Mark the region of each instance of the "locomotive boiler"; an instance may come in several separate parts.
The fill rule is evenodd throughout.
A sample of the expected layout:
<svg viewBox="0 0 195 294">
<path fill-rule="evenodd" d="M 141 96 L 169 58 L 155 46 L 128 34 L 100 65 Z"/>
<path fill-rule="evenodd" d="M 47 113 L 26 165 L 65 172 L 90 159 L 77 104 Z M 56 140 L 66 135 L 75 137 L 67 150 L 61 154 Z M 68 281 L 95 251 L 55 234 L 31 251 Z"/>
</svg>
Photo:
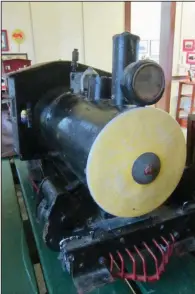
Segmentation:
<svg viewBox="0 0 195 294">
<path fill-rule="evenodd" d="M 139 37 L 126 32 L 113 36 L 113 56 L 112 73 L 78 63 L 79 51 L 74 49 L 71 61 L 56 61 L 32 66 L 9 75 L 9 94 L 12 99 L 12 115 L 15 149 L 21 160 L 27 161 L 29 172 L 29 180 L 35 192 L 34 197 L 36 217 L 42 228 L 44 242 L 52 250 L 59 252 L 59 257 L 63 269 L 71 274 L 79 293 L 84 293 L 111 282 L 116 278 L 140 281 L 154 281 L 159 279 L 172 255 L 183 250 L 192 250 L 194 242 L 195 205 L 194 201 L 195 191 L 194 176 L 195 168 L 193 163 L 186 165 L 186 146 L 184 137 L 179 125 L 170 115 L 154 106 L 162 97 L 165 89 L 165 79 L 163 69 L 153 60 L 138 60 Z M 148 273 L 147 263 L 154 264 L 154 272 Z"/>
</svg>

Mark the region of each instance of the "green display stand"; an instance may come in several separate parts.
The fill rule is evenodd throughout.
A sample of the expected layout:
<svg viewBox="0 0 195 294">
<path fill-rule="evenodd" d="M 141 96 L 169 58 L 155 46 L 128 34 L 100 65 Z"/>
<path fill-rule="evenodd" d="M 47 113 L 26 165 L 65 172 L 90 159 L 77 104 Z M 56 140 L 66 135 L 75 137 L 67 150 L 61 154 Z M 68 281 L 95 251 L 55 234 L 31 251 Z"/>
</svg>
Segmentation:
<svg viewBox="0 0 195 294">
<path fill-rule="evenodd" d="M 1 245 L 2 247 L 2 289 L 2 294 L 31 294 L 39 293 L 38 291 L 37 284 L 34 271 L 33 266 L 30 259 L 27 245 L 24 233 L 23 225 L 16 196 L 12 174 L 9 160 L 2 160 L 2 219 L 1 217 L 2 225 Z"/>
<path fill-rule="evenodd" d="M 2 182 L 3 186 L 2 193 L 2 294 L 30 294 L 39 293 L 32 264 L 28 252 L 28 246 L 26 242 L 23 230 L 22 222 L 13 183 L 10 165 L 8 160 L 2 160 Z M 154 294 L 195 294 L 195 259 L 192 255 L 188 254 L 181 258 L 173 256 L 166 268 L 166 271 L 158 282 L 150 283 L 137 283 L 137 288 L 133 289 L 122 280 L 118 280 L 114 283 L 91 292 L 90 294 Z M 28 181 L 28 173 L 25 162 L 21 162 L 19 159 L 15 159 L 15 163 L 20 182 L 25 203 L 35 239 L 37 249 L 45 281 L 48 294 L 76 294 L 77 292 L 71 278 L 67 273 L 62 271 L 58 255 L 48 249 L 42 240 L 42 233 L 39 226 L 36 221 L 33 197 L 34 193 Z"/>
<path fill-rule="evenodd" d="M 32 225 L 33 233 L 34 234 L 37 247 L 44 276 L 46 284 L 49 294 L 77 294 L 76 289 L 69 274 L 62 271 L 60 262 L 58 259 L 58 254 L 55 253 L 48 249 L 42 240 L 42 234 L 39 226 L 36 221 L 34 204 L 33 197 L 33 192 L 31 187 L 28 181 L 26 164 L 19 160 L 15 160 L 15 162 L 19 177 L 24 199 L 29 217 Z M 106 294 L 110 293 L 131 294 L 130 288 L 122 281 L 119 280 L 114 283 L 101 288 L 91 292 L 91 294 Z"/>
</svg>

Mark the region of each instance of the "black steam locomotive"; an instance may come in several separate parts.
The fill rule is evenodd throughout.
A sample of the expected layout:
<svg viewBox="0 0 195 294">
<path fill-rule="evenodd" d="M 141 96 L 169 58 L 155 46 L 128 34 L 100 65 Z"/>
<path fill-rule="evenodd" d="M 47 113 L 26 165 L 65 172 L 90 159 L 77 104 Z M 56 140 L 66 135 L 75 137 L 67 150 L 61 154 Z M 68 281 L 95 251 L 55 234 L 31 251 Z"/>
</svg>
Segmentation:
<svg viewBox="0 0 195 294">
<path fill-rule="evenodd" d="M 194 162 L 185 166 L 185 149 L 181 147 L 181 165 L 173 154 L 173 162 L 166 160 L 174 141 L 169 137 L 167 141 L 163 127 L 173 128 L 184 146 L 178 124 L 167 114 L 150 106 L 155 104 L 162 97 L 165 87 L 165 78 L 162 68 L 152 60 L 138 60 L 139 37 L 126 32 L 113 37 L 113 64 L 112 73 L 107 72 L 78 63 L 78 50 L 73 50 L 72 61 L 55 61 L 30 67 L 8 75 L 9 94 L 12 99 L 12 115 L 15 149 L 21 160 L 27 161 L 29 172 L 29 179 L 35 192 L 36 212 L 37 220 L 43 229 L 43 238 L 46 244 L 51 250 L 58 251 L 63 269 L 70 273 L 78 290 L 82 293 L 111 282 L 116 278 L 144 281 L 158 280 L 171 256 L 175 252 L 194 249 L 195 209 L 195 186 L 194 182 L 195 168 Z M 156 126 L 158 121 L 153 118 L 161 117 L 165 123 L 161 123 L 161 129 L 155 130 L 154 134 L 164 134 L 162 141 L 157 142 L 149 126 Z M 177 179 L 170 172 L 174 164 L 179 164 Z M 132 132 L 131 147 L 124 144 L 128 138 L 125 132 Z M 154 273 L 148 273 L 146 261 L 154 264 Z M 130 165 L 126 164 L 133 154 L 137 154 Z M 142 140 L 147 133 L 148 140 Z M 163 176 L 166 180 L 162 187 Z M 180 147 L 175 149 L 176 155 Z M 145 146 L 150 143 L 151 148 Z"/>
</svg>

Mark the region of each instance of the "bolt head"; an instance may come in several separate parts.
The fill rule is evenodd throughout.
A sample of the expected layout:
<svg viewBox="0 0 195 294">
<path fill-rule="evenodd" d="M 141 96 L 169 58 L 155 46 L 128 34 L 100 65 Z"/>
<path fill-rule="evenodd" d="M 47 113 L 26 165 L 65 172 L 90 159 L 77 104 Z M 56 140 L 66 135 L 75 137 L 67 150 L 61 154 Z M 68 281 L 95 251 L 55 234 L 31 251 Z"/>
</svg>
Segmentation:
<svg viewBox="0 0 195 294">
<path fill-rule="evenodd" d="M 105 258 L 104 257 L 100 257 L 99 260 L 99 264 L 104 264 L 105 262 Z"/>
<path fill-rule="evenodd" d="M 74 257 L 71 253 L 71 255 L 69 255 L 68 259 L 70 262 L 74 261 Z"/>
<path fill-rule="evenodd" d="M 84 263 L 80 263 L 82 264 L 79 264 L 79 268 L 83 268 L 84 267 Z"/>
</svg>

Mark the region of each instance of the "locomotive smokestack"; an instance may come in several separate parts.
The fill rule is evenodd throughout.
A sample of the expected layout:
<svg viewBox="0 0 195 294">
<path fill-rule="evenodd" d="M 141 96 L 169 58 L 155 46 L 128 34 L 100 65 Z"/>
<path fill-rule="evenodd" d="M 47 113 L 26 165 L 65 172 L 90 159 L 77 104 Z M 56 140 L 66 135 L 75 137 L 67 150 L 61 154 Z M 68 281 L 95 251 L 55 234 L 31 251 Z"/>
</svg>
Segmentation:
<svg viewBox="0 0 195 294">
<path fill-rule="evenodd" d="M 123 32 L 125 33 L 115 35 L 113 38 L 113 52 L 112 73 L 112 98 L 117 106 L 122 106 L 124 98 L 120 85 L 121 79 L 122 78 L 125 67 L 134 62 L 138 60 L 138 49 L 140 39 L 139 37 L 128 32 Z"/>
</svg>

